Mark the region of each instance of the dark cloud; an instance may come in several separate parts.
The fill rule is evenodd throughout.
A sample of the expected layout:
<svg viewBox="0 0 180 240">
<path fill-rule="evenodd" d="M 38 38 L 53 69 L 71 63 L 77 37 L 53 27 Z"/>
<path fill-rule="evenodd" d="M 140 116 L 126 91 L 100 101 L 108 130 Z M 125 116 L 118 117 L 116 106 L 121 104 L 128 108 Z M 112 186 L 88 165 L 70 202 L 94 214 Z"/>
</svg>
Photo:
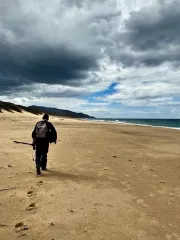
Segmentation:
<svg viewBox="0 0 180 240">
<path fill-rule="evenodd" d="M 161 4 L 154 9 L 150 8 L 143 8 L 138 11 L 131 11 L 129 19 L 125 20 L 125 25 L 129 32 L 125 39 L 131 45 L 133 49 L 138 50 L 145 50 L 157 48 L 162 47 L 167 44 L 180 44 L 180 1 L 173 1 L 169 4 Z"/>
<path fill-rule="evenodd" d="M 29 10 L 27 10 L 27 5 L 24 5 L 23 1 L 17 0 L 11 0 L 7 2 L 0 3 L 0 58 L 0 93 L 7 93 L 19 91 L 20 87 L 26 85 L 31 85 L 35 83 L 51 84 L 57 84 L 69 86 L 82 86 L 89 81 L 89 84 L 94 83 L 96 79 L 90 79 L 91 72 L 98 69 L 99 54 L 96 50 L 93 52 L 91 47 L 87 48 L 80 47 L 84 42 L 78 43 L 80 34 L 83 38 L 81 31 L 81 26 L 75 25 L 70 33 L 66 32 L 63 32 L 64 27 L 63 16 L 61 15 L 56 16 L 56 13 L 58 14 L 63 12 L 64 6 L 62 5 L 63 1 L 58 3 L 59 8 L 56 12 L 56 5 L 52 8 L 52 13 L 48 13 L 47 8 L 43 7 L 41 1 L 37 6 L 37 11 L 35 2 L 29 5 Z M 80 6 L 82 1 L 76 1 L 76 5 Z M 70 41 L 65 42 L 66 38 L 71 40 L 71 46 L 69 45 Z M 46 1 L 46 7 L 50 4 Z M 43 9 L 47 12 L 43 15 Z M 50 17 L 49 22 L 46 20 Z M 73 11 L 70 7 L 69 11 Z M 53 24 L 56 20 L 57 24 Z M 44 34 L 46 30 L 46 37 Z M 70 28 L 73 23 L 71 22 Z"/>
<path fill-rule="evenodd" d="M 117 61 L 121 61 L 125 66 L 138 66 L 142 64 L 148 66 L 157 66 L 163 63 L 168 62 L 174 66 L 179 67 L 180 63 L 180 53 L 179 55 L 180 45 L 180 1 L 173 1 L 169 3 L 166 1 L 159 1 L 159 4 L 155 5 L 151 7 L 142 8 L 137 11 L 131 11 L 129 18 L 124 21 L 125 25 L 125 31 L 116 35 L 117 46 L 120 46 L 119 51 L 115 53 L 118 49 L 109 50 L 108 54 L 109 54 L 113 60 L 113 55 Z"/>
<path fill-rule="evenodd" d="M 75 50 L 66 48 L 65 46 L 60 46 L 55 48 L 51 48 L 48 46 L 32 46 L 26 45 L 22 46 L 16 46 L 16 47 L 7 45 L 0 43 L 0 56 L 1 54 L 0 63 L 0 83 L 1 89 L 5 89 L 9 86 L 13 86 L 13 87 L 25 84 L 38 83 L 53 84 L 57 84 L 73 86 L 79 86 L 83 85 L 84 79 L 88 76 L 88 72 L 98 67 L 97 60 L 95 56 L 84 52 L 79 52 Z"/>
<path fill-rule="evenodd" d="M 34 94 L 34 97 L 38 97 L 51 98 L 77 98 L 85 96 L 88 92 L 84 89 L 85 90 L 76 90 L 70 89 L 72 90 L 55 91 L 54 92 L 48 91 L 42 91 L 42 92 L 38 94 Z"/>
<path fill-rule="evenodd" d="M 0 89 L 0 95 L 7 95 L 5 96 L 20 98 L 24 96 L 29 99 L 30 99 L 33 94 L 34 99 L 35 98 L 77 98 L 85 96 L 88 92 L 86 88 L 80 87 L 71 87 L 55 85 L 49 85 L 51 84 L 45 85 L 30 84 L 28 85 L 22 85 L 22 82 L 20 82 L 19 86 L 15 85 L 9 84 Z"/>
<path fill-rule="evenodd" d="M 112 39 L 109 37 L 115 22 L 122 13 L 116 8 L 117 4 L 115 0 L 110 1 L 104 0 L 98 0 L 94 1 L 84 0 L 62 0 L 50 2 L 47 0 L 37 2 L 34 0 L 26 2 L 22 0 L 10 0 L 5 2 L 0 3 L 0 63 L 0 94 L 9 94 L 25 90 L 29 87 L 30 91 L 33 84 L 39 84 L 58 85 L 75 87 L 81 87 L 93 84 L 99 83 L 101 80 L 96 73 L 100 70 L 99 64 L 102 59 L 101 47 L 112 45 Z M 71 91 L 70 95 L 75 93 Z"/>
<path fill-rule="evenodd" d="M 117 11 L 117 12 L 106 14 L 102 14 L 104 13 L 98 14 L 98 15 L 94 17 L 95 18 L 91 20 L 96 20 L 96 22 L 100 20 L 104 20 L 109 21 L 113 18 L 115 18 L 121 16 L 121 11 Z"/>
</svg>

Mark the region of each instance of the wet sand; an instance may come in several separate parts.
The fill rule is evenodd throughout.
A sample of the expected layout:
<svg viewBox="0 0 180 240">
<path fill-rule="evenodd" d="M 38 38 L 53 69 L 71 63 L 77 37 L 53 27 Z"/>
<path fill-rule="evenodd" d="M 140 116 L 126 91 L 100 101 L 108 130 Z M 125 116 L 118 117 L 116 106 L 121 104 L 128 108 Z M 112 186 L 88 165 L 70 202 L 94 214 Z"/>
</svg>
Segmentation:
<svg viewBox="0 0 180 240">
<path fill-rule="evenodd" d="M 35 170 L 35 164 L 32 159 L 32 147 L 14 144 L 13 140 L 31 142 L 31 133 L 35 123 L 41 118 L 27 113 L 0 113 L 0 127 L 1 131 L 0 146 L 1 159 L 0 164 L 0 239 L 5 240 L 17 239 L 60 240 L 127 240 L 171 240 L 180 239 L 180 131 L 171 129 L 104 123 L 94 123 L 77 120 L 51 118 L 52 122 L 58 131 L 58 141 L 56 145 L 51 145 L 48 157 L 48 171 L 43 173 L 41 177 L 36 177 Z"/>
</svg>

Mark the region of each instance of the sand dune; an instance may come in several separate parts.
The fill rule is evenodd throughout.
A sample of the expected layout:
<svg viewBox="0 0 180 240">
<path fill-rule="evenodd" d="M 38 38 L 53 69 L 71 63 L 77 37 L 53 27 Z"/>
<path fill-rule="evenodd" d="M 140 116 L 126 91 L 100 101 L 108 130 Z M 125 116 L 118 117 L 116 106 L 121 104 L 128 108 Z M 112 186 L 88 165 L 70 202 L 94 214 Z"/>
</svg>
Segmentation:
<svg viewBox="0 0 180 240">
<path fill-rule="evenodd" d="M 2 112 L 0 116 L 0 127 L 1 131 L 0 146 L 1 157 L 0 170 L 0 239 L 4 240 L 19 239 L 57 240 L 61 239 L 92 240 L 134 240 L 138 239 L 149 240 L 169 240 L 180 239 L 180 131 L 176 130 L 115 124 L 85 122 L 80 120 L 60 119 L 55 117 L 51 119 L 58 132 L 58 140 L 57 145 L 51 145 L 49 154 L 48 169 L 41 177 L 37 178 L 35 174 L 35 165 L 32 159 L 32 147 L 14 144 L 12 140 L 31 142 L 31 132 L 36 121 L 40 120 L 42 116 L 36 116 L 29 113 L 14 113 Z"/>
</svg>

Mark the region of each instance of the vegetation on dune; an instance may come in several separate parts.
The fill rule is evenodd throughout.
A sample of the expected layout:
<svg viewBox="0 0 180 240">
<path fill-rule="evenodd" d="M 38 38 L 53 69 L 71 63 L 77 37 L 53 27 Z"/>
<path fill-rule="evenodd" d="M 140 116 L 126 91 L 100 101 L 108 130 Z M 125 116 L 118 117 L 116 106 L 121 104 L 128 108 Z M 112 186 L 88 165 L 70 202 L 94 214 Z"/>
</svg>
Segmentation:
<svg viewBox="0 0 180 240">
<path fill-rule="evenodd" d="M 17 112 L 22 113 L 22 111 L 26 111 L 36 115 L 42 114 L 46 113 L 50 115 L 63 117 L 78 118 L 94 118 L 94 117 L 81 113 L 71 112 L 73 111 L 59 109 L 55 108 L 51 108 L 40 106 L 31 106 L 27 107 L 20 105 L 12 104 L 14 103 L 0 101 L 0 111 L 1 113 L 3 109 L 4 110 L 11 112 Z"/>
</svg>

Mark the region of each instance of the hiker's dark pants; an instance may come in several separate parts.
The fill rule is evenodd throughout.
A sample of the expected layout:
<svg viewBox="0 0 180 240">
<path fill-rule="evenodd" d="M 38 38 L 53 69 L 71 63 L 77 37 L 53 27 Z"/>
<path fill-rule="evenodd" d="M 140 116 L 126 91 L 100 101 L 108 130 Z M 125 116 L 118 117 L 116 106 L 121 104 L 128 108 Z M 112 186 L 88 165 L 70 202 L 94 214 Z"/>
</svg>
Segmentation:
<svg viewBox="0 0 180 240">
<path fill-rule="evenodd" d="M 47 156 L 49 148 L 49 141 L 46 139 L 36 139 L 36 168 L 42 167 L 43 168 L 41 169 L 46 168 L 47 164 Z"/>
</svg>

